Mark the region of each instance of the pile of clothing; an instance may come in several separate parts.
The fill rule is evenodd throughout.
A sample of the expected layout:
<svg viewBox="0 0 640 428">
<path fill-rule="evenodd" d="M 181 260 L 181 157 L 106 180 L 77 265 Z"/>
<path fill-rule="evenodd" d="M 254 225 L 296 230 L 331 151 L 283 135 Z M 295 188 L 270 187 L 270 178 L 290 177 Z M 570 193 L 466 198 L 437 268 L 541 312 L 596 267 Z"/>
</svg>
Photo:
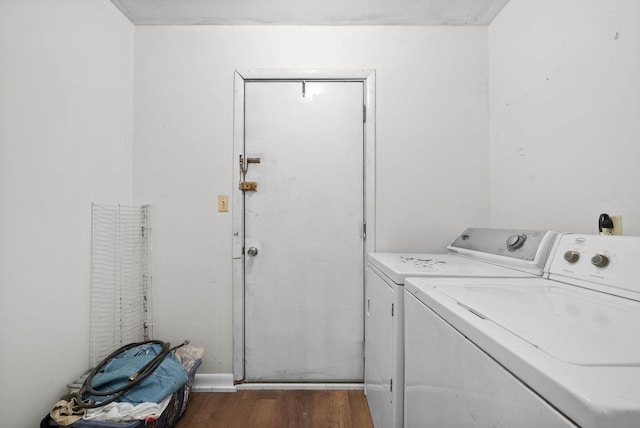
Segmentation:
<svg viewBox="0 0 640 428">
<path fill-rule="evenodd" d="M 108 357 L 97 367 L 81 376 L 70 389 L 70 393 L 58 401 L 42 423 L 42 427 L 61 426 L 68 426 L 82 420 L 81 426 L 91 426 L 90 421 L 108 422 L 153 421 L 159 419 L 171 401 L 174 394 L 189 381 L 188 373 L 200 362 L 204 349 L 185 344 L 169 350 L 168 345 L 157 340 L 128 345 Z"/>
</svg>

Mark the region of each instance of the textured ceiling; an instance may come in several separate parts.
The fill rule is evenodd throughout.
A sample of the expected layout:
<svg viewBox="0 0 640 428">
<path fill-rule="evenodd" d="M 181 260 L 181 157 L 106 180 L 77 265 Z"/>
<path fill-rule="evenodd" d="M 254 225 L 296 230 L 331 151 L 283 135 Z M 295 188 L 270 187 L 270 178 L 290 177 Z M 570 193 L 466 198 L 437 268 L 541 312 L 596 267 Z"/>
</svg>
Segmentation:
<svg viewBox="0 0 640 428">
<path fill-rule="evenodd" d="M 509 0 L 322 0 L 318 1 L 304 0 L 111 0 L 135 25 L 430 25 L 488 25 Z"/>
</svg>

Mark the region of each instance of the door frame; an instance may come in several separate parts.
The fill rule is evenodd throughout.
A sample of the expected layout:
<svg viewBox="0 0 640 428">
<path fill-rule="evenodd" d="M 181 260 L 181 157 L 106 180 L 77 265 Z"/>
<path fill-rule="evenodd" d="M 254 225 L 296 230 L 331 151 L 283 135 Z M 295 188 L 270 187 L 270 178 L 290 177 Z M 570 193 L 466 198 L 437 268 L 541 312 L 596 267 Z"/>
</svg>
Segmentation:
<svg viewBox="0 0 640 428">
<path fill-rule="evenodd" d="M 244 257 L 243 253 L 244 237 L 244 194 L 239 188 L 240 167 L 239 158 L 244 155 L 245 127 L 245 83 L 252 81 L 302 81 L 363 82 L 365 121 L 363 125 L 364 177 L 364 220 L 366 227 L 366 237 L 364 241 L 363 272 L 366 266 L 366 254 L 375 250 L 375 120 L 376 116 L 375 105 L 375 70 L 366 69 L 358 70 L 276 70 L 248 69 L 250 70 L 235 70 L 234 87 L 234 130 L 232 212 L 232 289 L 233 311 L 233 371 L 235 382 L 244 381 L 245 340 L 244 331 Z"/>
</svg>

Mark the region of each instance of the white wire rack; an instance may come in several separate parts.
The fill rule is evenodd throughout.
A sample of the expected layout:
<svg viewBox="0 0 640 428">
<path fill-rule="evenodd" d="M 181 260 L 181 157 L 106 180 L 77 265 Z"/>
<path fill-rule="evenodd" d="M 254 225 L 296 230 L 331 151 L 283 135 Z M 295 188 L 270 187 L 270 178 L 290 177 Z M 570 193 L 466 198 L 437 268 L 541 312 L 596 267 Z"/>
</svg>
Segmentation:
<svg viewBox="0 0 640 428">
<path fill-rule="evenodd" d="M 94 367 L 105 357 L 116 349 L 125 344 L 153 338 L 152 305 L 152 281 L 150 263 L 151 238 L 150 209 L 148 205 L 138 207 L 118 205 L 104 205 L 92 204 L 91 290 L 90 327 L 90 367 Z"/>
</svg>

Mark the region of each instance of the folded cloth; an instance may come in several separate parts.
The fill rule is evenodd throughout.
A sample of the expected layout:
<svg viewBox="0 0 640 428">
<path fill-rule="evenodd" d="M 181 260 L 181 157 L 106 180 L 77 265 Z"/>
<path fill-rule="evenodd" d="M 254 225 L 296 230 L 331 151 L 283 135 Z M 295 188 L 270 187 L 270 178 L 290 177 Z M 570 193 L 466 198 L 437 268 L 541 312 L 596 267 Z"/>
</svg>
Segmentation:
<svg viewBox="0 0 640 428">
<path fill-rule="evenodd" d="M 136 404 L 148 402 L 159 403 L 186 383 L 188 379 L 186 370 L 178 361 L 174 353 L 170 352 L 152 374 L 125 393 L 118 401 Z M 161 353 L 162 347 L 158 344 L 144 344 L 124 351 L 106 364 L 96 373 L 91 382 L 92 389 L 103 392 L 113 391 L 130 383 L 129 377 L 134 375 L 157 355 Z M 85 395 L 82 399 L 90 398 L 97 402 L 105 401 L 110 396 L 100 397 Z"/>
<path fill-rule="evenodd" d="M 135 420 L 154 420 L 159 418 L 170 402 L 172 396 L 169 396 L 159 403 L 143 403 L 136 405 L 130 403 L 120 402 L 113 402 L 101 407 L 93 409 L 88 409 L 83 418 L 85 420 L 89 420 L 111 422 L 125 422 Z"/>
<path fill-rule="evenodd" d="M 85 414 L 85 410 L 79 407 L 75 397 L 68 401 L 64 400 L 58 401 L 50 412 L 50 417 L 60 426 L 67 426 L 72 424 L 83 417 Z"/>
</svg>

